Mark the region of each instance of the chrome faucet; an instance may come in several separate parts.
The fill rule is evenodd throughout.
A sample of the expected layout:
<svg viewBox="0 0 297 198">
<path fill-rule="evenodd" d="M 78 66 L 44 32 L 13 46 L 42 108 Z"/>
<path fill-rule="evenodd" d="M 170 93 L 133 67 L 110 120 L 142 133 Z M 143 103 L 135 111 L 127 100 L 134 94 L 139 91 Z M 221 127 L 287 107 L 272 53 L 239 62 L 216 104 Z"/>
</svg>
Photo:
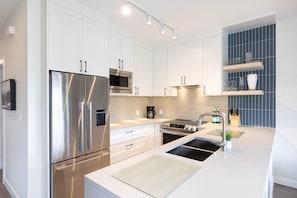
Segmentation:
<svg viewBox="0 0 297 198">
<path fill-rule="evenodd" d="M 198 125 L 201 126 L 204 116 L 219 116 L 221 118 L 222 126 L 223 135 L 222 138 L 222 142 L 218 145 L 221 146 L 222 146 L 223 151 L 226 151 L 226 120 L 224 115 L 220 113 L 211 112 L 207 112 L 205 113 L 204 113 L 199 116 Z"/>
</svg>

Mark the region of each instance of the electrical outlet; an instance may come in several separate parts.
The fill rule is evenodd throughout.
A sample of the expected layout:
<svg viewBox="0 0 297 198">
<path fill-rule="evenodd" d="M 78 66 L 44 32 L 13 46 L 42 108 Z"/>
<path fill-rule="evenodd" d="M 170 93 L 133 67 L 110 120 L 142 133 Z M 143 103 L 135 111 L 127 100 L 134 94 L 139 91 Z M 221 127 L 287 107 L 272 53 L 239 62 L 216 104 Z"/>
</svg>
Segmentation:
<svg viewBox="0 0 297 198">
<path fill-rule="evenodd" d="M 139 114 L 139 110 L 136 110 L 136 116 L 140 115 Z"/>
<path fill-rule="evenodd" d="M 163 113 L 162 109 L 159 109 L 159 115 L 162 115 Z"/>
</svg>

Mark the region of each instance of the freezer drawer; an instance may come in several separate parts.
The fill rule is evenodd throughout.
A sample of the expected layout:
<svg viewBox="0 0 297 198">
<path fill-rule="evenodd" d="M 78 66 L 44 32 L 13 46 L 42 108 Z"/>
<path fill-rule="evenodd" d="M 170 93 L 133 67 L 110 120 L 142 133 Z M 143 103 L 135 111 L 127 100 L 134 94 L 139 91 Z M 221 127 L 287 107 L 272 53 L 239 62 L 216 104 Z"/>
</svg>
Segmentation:
<svg viewBox="0 0 297 198">
<path fill-rule="evenodd" d="M 99 155 L 77 162 L 74 160 L 70 160 L 63 162 L 57 163 L 52 165 L 52 180 L 51 193 L 52 191 L 51 198 L 84 198 L 84 175 L 104 167 L 110 165 L 110 152 L 105 152 Z"/>
</svg>

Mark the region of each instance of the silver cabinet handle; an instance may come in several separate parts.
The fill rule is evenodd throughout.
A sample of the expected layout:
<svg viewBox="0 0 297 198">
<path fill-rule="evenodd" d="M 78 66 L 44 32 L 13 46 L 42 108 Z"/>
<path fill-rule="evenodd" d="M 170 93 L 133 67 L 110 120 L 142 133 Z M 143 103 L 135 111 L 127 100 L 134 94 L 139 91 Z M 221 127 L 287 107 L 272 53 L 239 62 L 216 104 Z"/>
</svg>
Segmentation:
<svg viewBox="0 0 297 198">
<path fill-rule="evenodd" d="M 85 72 L 87 72 L 87 61 L 84 61 L 85 67 Z"/>
<path fill-rule="evenodd" d="M 80 60 L 80 72 L 82 72 L 82 60 Z"/>
<path fill-rule="evenodd" d="M 79 102 L 79 121 L 81 124 L 81 128 L 79 136 L 80 137 L 79 146 L 79 150 L 80 152 L 84 152 L 84 102 Z"/>
<path fill-rule="evenodd" d="M 135 87 L 135 95 L 139 95 L 139 87 Z"/>
<path fill-rule="evenodd" d="M 165 97 L 167 95 L 166 91 L 167 91 L 165 87 L 164 89 L 164 93 L 163 93 Z"/>
<path fill-rule="evenodd" d="M 121 61 L 122 64 L 121 69 L 123 69 L 123 58 Z"/>
<path fill-rule="evenodd" d="M 124 133 L 129 134 L 133 133 L 133 131 L 127 131 Z"/>
<path fill-rule="evenodd" d="M 121 69 L 121 59 L 118 59 L 119 63 L 119 64 L 118 68 Z"/>
<path fill-rule="evenodd" d="M 184 75 L 184 85 L 186 85 L 186 77 Z"/>
<path fill-rule="evenodd" d="M 183 85 L 183 77 L 181 75 L 181 85 Z"/>
<path fill-rule="evenodd" d="M 127 150 L 132 148 L 133 147 L 133 143 L 129 144 L 127 144 L 126 147 Z"/>
<path fill-rule="evenodd" d="M 92 102 L 90 102 L 88 103 L 89 117 L 89 139 L 87 145 L 88 149 L 92 149 L 92 145 L 93 143 L 92 138 L 93 136 L 92 131 L 93 133 L 92 126 L 93 126 L 92 121 Z"/>
</svg>

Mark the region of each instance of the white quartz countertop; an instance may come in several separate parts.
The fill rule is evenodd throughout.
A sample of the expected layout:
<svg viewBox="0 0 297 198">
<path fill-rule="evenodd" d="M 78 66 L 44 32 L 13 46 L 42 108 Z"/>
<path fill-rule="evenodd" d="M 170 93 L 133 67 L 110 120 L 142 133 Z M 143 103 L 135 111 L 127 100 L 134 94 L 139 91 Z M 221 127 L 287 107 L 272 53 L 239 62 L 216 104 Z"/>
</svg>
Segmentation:
<svg viewBox="0 0 297 198">
<path fill-rule="evenodd" d="M 114 178 L 111 175 L 155 155 L 166 156 L 178 160 L 193 163 L 199 165 L 200 169 L 171 192 L 167 197 L 192 197 L 215 198 L 219 197 L 234 198 L 257 198 L 263 197 L 265 187 L 267 180 L 275 131 L 276 129 L 251 127 L 227 127 L 228 130 L 243 131 L 244 133 L 241 137 L 232 139 L 232 150 L 227 152 L 219 150 L 202 162 L 165 153 L 167 151 L 192 139 L 198 137 L 220 140 L 220 137 L 206 134 L 215 129 L 221 128 L 221 124 L 213 124 L 210 123 L 203 125 L 200 131 L 164 145 L 160 147 L 94 172 L 85 176 L 85 183 L 86 191 L 93 188 L 104 194 L 97 194 L 92 192 L 88 193 L 86 198 L 99 197 L 151 197 L 151 196 L 125 183 Z"/>
<path fill-rule="evenodd" d="M 122 120 L 124 121 L 110 123 L 110 126 L 111 130 L 122 129 L 122 128 L 131 127 L 142 125 L 149 124 L 159 123 L 171 120 L 173 120 L 174 119 L 166 118 L 157 118 L 153 119 L 143 118 L 137 118 L 139 119 L 127 120 Z"/>
</svg>

